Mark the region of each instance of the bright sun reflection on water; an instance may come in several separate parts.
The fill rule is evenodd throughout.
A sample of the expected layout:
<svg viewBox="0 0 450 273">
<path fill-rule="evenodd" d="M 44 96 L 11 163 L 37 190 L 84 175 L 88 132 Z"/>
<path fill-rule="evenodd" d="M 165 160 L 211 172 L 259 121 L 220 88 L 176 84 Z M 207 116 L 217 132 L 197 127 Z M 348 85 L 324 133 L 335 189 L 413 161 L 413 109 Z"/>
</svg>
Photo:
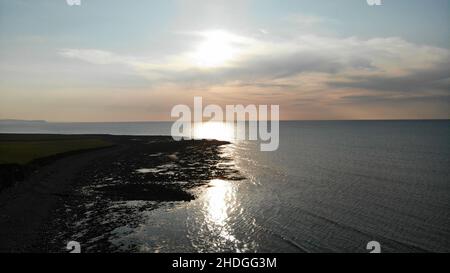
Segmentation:
<svg viewBox="0 0 450 273">
<path fill-rule="evenodd" d="M 206 203 L 207 207 L 206 210 L 208 215 L 207 215 L 206 219 L 209 231 L 217 231 L 220 238 L 226 241 L 235 241 L 235 238 L 232 233 L 227 222 L 230 211 L 233 209 L 235 200 L 235 194 L 232 185 L 227 181 L 219 179 L 214 179 L 210 181 L 210 186 L 207 191 L 205 197 L 207 201 Z"/>
<path fill-rule="evenodd" d="M 233 124 L 222 122 L 205 122 L 203 123 L 198 123 L 194 124 L 194 132 L 193 137 L 196 139 L 213 139 L 227 141 L 233 141 L 235 138 L 235 129 Z"/>
</svg>

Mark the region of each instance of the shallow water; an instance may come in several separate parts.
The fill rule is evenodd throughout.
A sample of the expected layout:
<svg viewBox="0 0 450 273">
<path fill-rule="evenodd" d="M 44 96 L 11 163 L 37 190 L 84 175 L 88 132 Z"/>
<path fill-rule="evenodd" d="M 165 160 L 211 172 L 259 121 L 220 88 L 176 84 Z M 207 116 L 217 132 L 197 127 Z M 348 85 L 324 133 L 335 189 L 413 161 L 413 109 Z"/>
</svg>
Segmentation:
<svg viewBox="0 0 450 273">
<path fill-rule="evenodd" d="M 247 179 L 240 181 L 212 180 L 209 187 L 200 190 L 200 196 L 197 200 L 151 211 L 145 214 L 145 222 L 132 234 L 134 242 L 141 242 L 144 251 L 161 251 L 165 252 L 182 251 L 214 252 L 221 251 L 246 252 L 367 252 L 366 244 L 373 240 L 380 242 L 384 252 L 431 251 L 450 251 L 450 198 L 449 170 L 450 146 L 448 141 L 450 122 L 295 122 L 282 124 L 280 149 L 273 153 L 260 152 L 258 143 L 251 142 L 237 142 L 224 149 L 225 156 L 233 158 L 233 162 Z"/>
<path fill-rule="evenodd" d="M 209 185 L 195 189 L 198 198 L 190 202 L 175 202 L 158 208 L 136 212 L 142 220 L 138 227 L 123 226 L 115 230 L 110 242 L 124 250 L 136 245 L 139 252 L 217 252 L 222 251 L 249 252 L 367 252 L 366 243 L 373 240 L 380 242 L 383 252 L 431 251 L 450 252 L 450 175 L 448 166 L 450 162 L 450 121 L 366 121 L 324 122 L 282 122 L 280 126 L 280 148 L 275 152 L 260 152 L 258 142 L 236 141 L 223 148 L 223 156 L 233 161 L 218 164 L 234 164 L 246 179 L 238 181 L 216 180 L 209 181 Z M 155 131 L 148 130 L 150 124 L 144 124 L 148 134 L 161 134 L 170 127 L 168 123 Z M 134 133 L 128 127 L 122 133 Z M 79 126 L 77 133 L 85 133 Z M 114 130 L 120 131 L 119 126 L 114 125 Z M 145 131 L 142 127 L 135 134 Z M 97 127 L 105 129 L 107 125 Z"/>
</svg>

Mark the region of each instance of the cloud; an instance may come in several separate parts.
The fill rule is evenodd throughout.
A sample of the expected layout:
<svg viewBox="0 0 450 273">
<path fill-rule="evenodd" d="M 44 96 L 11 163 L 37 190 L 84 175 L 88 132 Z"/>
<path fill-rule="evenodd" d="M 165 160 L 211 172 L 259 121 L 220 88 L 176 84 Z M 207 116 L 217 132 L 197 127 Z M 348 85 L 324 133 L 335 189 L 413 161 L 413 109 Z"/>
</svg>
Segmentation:
<svg viewBox="0 0 450 273">
<path fill-rule="evenodd" d="M 449 62 L 437 62 L 429 67 L 409 70 L 405 73 L 400 75 L 393 75 L 388 73 L 384 73 L 380 75 L 348 76 L 345 81 L 339 81 L 329 82 L 330 87 L 341 88 L 349 88 L 364 89 L 384 91 L 402 92 L 425 91 L 436 90 L 450 92 L 450 69 Z"/>
<path fill-rule="evenodd" d="M 228 98 L 226 92 L 255 100 L 273 98 L 274 102 L 287 105 L 304 105 L 305 100 L 310 104 L 331 105 L 339 103 L 376 102 L 391 100 L 423 99 L 430 101 L 434 98 L 449 96 L 449 76 L 450 58 L 449 50 L 430 46 L 414 44 L 397 37 L 363 39 L 355 37 L 338 37 L 300 33 L 286 37 L 273 36 L 268 30 L 262 35 L 258 28 L 254 33 L 238 33 L 226 32 L 227 43 L 233 46 L 234 56 L 222 64 L 215 67 L 200 67 L 191 57 L 198 50 L 195 45 L 204 44 L 211 30 L 178 33 L 189 38 L 188 47 L 176 54 L 160 56 L 152 59 L 148 57 L 124 55 L 98 49 L 65 49 L 60 51 L 60 55 L 66 58 L 75 59 L 97 65 L 122 65 L 124 69 L 132 69 L 135 74 L 146 79 L 155 87 L 169 85 L 180 90 L 192 88 L 203 91 L 222 90 L 213 94 L 218 98 Z M 319 19 L 301 18 L 309 24 L 320 23 Z"/>
<path fill-rule="evenodd" d="M 410 96 L 397 96 L 387 94 L 389 95 L 361 95 L 347 96 L 341 97 L 340 102 L 344 104 L 347 103 L 373 103 L 403 101 L 414 101 L 418 102 L 431 101 L 445 102 L 450 103 L 450 95 L 432 95 Z"/>
<path fill-rule="evenodd" d="M 132 65 L 139 64 L 134 57 L 123 56 L 115 53 L 103 50 L 95 49 L 63 49 L 58 52 L 61 56 L 72 59 L 76 59 L 87 62 L 93 64 L 98 64 L 102 65 L 119 63 L 118 64 Z"/>
</svg>

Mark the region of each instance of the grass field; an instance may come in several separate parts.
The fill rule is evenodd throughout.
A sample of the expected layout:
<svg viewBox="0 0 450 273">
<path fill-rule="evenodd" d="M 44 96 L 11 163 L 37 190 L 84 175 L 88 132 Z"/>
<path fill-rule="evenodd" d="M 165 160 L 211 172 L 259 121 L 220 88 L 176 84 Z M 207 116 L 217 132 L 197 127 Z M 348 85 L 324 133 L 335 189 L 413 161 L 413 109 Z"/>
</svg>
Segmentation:
<svg viewBox="0 0 450 273">
<path fill-rule="evenodd" d="M 35 159 L 46 157 L 71 151 L 104 147 L 112 145 L 113 144 L 96 136 L 74 136 L 52 135 L 0 135 L 0 164 L 11 163 L 25 164 L 30 162 Z"/>
</svg>

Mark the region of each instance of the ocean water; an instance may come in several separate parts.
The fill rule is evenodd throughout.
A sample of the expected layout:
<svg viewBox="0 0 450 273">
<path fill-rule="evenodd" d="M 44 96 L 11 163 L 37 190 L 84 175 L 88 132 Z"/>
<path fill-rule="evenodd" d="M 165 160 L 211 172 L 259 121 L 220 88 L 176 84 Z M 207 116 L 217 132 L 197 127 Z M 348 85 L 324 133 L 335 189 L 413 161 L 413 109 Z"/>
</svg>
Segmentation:
<svg viewBox="0 0 450 273">
<path fill-rule="evenodd" d="M 141 212 L 142 224 L 133 228 L 123 227 L 118 229 L 111 243 L 122 246 L 138 245 L 140 251 L 147 252 L 369 252 L 366 248 L 367 243 L 374 240 L 380 243 L 382 252 L 450 252 L 450 121 L 294 121 L 280 123 L 280 145 L 278 150 L 273 152 L 261 152 L 259 142 L 230 139 L 233 143 L 222 148 L 223 156 L 232 158 L 232 163 L 246 179 L 240 181 L 212 180 L 209 187 L 197 189 L 198 198 L 193 201 L 172 204 L 155 209 Z M 41 133 L 106 133 L 115 134 L 166 135 L 170 133 L 171 123 L 78 123 L 0 124 L 0 132 Z M 230 134 L 215 126 L 216 135 L 228 138 Z"/>
</svg>

